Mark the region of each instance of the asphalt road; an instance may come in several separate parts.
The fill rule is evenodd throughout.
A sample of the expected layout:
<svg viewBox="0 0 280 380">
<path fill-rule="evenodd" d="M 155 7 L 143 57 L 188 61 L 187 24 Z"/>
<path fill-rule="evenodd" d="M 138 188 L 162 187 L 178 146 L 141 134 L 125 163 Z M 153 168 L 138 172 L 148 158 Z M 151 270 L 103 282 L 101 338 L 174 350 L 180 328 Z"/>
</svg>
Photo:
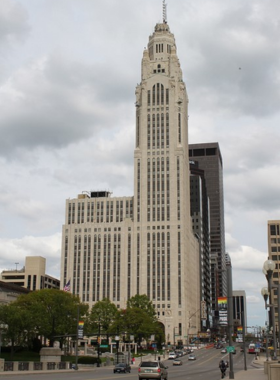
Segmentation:
<svg viewBox="0 0 280 380">
<path fill-rule="evenodd" d="M 195 353 L 197 360 L 193 361 L 189 361 L 187 356 L 182 357 L 183 365 L 181 366 L 172 366 L 172 360 L 166 360 L 165 362 L 168 367 L 168 376 L 169 380 L 216 380 L 220 379 L 220 371 L 218 367 L 221 359 L 228 360 L 228 354 L 221 354 L 221 350 L 212 348 L 210 349 L 203 349 L 196 352 Z M 44 380 L 109 380 L 138 380 L 138 376 L 137 367 L 133 368 L 130 374 L 113 374 L 113 367 L 102 367 L 100 368 L 95 368 L 91 371 L 75 370 L 66 373 L 50 372 L 46 374 L 41 374 L 37 372 L 32 373 L 2 374 L 0 376 L 0 380 L 25 380 L 29 379 Z M 237 348 L 237 353 L 233 357 L 233 371 L 235 372 L 244 369 L 244 355 L 241 353 L 239 348 Z M 246 355 L 247 361 L 247 367 L 249 367 L 253 359 L 253 355 Z"/>
</svg>

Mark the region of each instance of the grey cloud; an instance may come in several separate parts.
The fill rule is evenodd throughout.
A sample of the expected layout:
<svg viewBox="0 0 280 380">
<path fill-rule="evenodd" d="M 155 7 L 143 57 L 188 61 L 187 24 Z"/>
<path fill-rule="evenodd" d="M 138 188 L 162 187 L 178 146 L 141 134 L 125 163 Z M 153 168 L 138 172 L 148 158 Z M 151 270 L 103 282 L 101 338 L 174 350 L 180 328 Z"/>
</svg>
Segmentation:
<svg viewBox="0 0 280 380">
<path fill-rule="evenodd" d="M 280 93 L 279 89 L 280 73 L 280 50 L 279 33 L 280 25 L 277 12 L 272 7 L 269 12 L 256 12 L 253 5 L 240 5 L 235 9 L 225 10 L 216 17 L 210 19 L 203 23 L 192 24 L 191 36 L 186 35 L 185 46 L 186 58 L 182 60 L 189 88 L 194 94 L 194 98 L 202 98 L 204 108 L 223 108 L 231 114 L 240 115 L 266 116 L 275 114 L 279 111 Z"/>
<path fill-rule="evenodd" d="M 16 148 L 31 149 L 41 146 L 58 148 L 88 138 L 95 133 L 99 133 L 104 127 L 113 128 L 117 122 L 116 118 L 120 111 L 122 103 L 131 101 L 131 111 L 133 108 L 131 98 L 133 89 L 127 84 L 128 78 L 124 78 L 108 66 L 88 66 L 77 63 L 64 63 L 58 58 L 44 60 L 17 72 L 4 87 L 0 96 L 3 100 L 0 110 L 0 130 L 2 137 L 0 144 L 1 155 L 11 156 Z M 107 112 L 109 103 L 111 111 Z M 100 129 L 101 121 L 104 126 Z"/>
<path fill-rule="evenodd" d="M 14 41 L 22 41 L 26 36 L 30 29 L 28 22 L 28 18 L 26 10 L 24 9 L 22 5 L 12 0 L 1 0 L 0 15 L 0 46 L 5 43 L 10 43 Z"/>
</svg>

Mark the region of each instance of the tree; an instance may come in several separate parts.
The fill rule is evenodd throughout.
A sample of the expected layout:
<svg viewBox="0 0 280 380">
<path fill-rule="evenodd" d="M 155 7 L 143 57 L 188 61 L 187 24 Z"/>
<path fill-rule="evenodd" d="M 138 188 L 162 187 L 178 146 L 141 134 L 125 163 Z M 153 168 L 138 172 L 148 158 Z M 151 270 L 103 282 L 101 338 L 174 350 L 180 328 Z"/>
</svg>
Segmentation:
<svg viewBox="0 0 280 380">
<path fill-rule="evenodd" d="M 127 302 L 127 308 L 131 308 L 135 307 L 140 309 L 146 312 L 149 316 L 154 317 L 156 316 L 155 310 L 152 303 L 149 299 L 147 295 L 143 294 L 144 295 L 140 295 L 136 294 L 136 295 L 130 298 Z"/>
<path fill-rule="evenodd" d="M 75 335 L 77 330 L 77 319 L 79 314 L 80 318 L 86 317 L 88 309 L 88 305 L 81 303 L 78 296 L 76 296 L 68 292 L 54 289 L 43 289 L 19 296 L 18 299 L 13 303 L 17 306 L 20 307 L 27 312 L 30 323 L 32 323 L 34 331 L 38 334 L 50 340 L 50 346 L 53 346 L 54 341 L 58 339 L 62 345 L 64 336 L 69 335 Z"/>
<path fill-rule="evenodd" d="M 140 344 L 142 339 L 149 340 L 152 335 L 158 335 L 162 333 L 156 318 L 155 315 L 151 316 L 147 311 L 137 307 L 130 307 L 126 309 L 119 311 L 114 323 L 111 327 L 112 332 L 116 333 L 116 332 L 120 335 L 125 335 L 128 341 L 130 335 L 134 335 L 134 339 Z"/>
<path fill-rule="evenodd" d="M 96 332 L 101 332 L 105 334 L 109 334 L 110 328 L 114 322 L 117 316 L 118 312 L 117 307 L 108 299 L 106 298 L 101 301 L 96 302 L 93 306 L 90 312 L 86 326 L 86 331 L 90 334 Z"/>
<path fill-rule="evenodd" d="M 29 313 L 26 309 L 19 306 L 14 303 L 0 305 L 0 323 L 5 326 L 4 334 L 5 340 L 9 342 L 11 346 L 11 359 L 12 359 L 17 347 L 28 346 L 34 337 L 33 332 L 33 327 L 31 322 L 29 318 Z"/>
</svg>

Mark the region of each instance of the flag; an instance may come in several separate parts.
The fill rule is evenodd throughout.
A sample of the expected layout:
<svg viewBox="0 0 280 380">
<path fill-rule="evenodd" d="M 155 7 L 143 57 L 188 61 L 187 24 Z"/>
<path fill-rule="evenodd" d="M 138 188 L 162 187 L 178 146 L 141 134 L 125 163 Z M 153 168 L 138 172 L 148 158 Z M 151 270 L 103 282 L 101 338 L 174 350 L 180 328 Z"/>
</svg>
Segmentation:
<svg viewBox="0 0 280 380">
<path fill-rule="evenodd" d="M 63 290 L 67 292 L 70 291 L 70 280 L 69 280 L 64 287 Z"/>
</svg>

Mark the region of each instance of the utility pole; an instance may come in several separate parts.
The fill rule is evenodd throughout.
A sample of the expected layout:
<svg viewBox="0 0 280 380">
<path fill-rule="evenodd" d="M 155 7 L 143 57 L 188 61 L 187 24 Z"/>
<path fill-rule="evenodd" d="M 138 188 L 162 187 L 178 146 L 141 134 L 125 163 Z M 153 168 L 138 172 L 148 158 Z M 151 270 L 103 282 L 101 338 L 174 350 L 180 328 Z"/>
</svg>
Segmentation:
<svg viewBox="0 0 280 380">
<path fill-rule="evenodd" d="M 239 312 L 241 313 L 241 319 L 242 327 L 243 331 L 242 332 L 243 342 L 243 346 L 244 362 L 244 370 L 247 371 L 246 353 L 246 349 L 245 336 L 246 338 L 245 329 L 245 322 L 244 311 Z"/>
</svg>

